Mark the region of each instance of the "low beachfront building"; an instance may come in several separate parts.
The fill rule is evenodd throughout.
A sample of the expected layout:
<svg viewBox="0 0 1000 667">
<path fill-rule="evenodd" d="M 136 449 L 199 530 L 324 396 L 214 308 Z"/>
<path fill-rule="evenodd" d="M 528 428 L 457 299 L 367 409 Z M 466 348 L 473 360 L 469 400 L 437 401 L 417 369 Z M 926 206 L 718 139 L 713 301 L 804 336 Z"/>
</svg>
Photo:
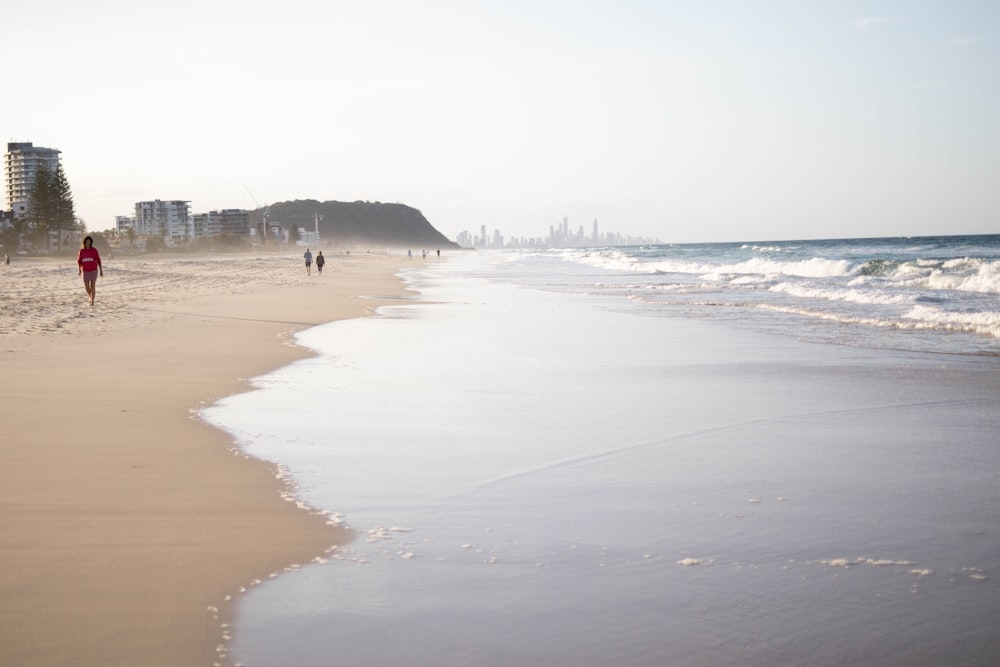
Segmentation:
<svg viewBox="0 0 1000 667">
<path fill-rule="evenodd" d="M 224 235 L 237 235 L 244 236 L 248 235 L 250 230 L 249 211 L 242 209 L 224 209 L 205 213 L 192 215 L 193 238 L 206 238 Z"/>
</svg>

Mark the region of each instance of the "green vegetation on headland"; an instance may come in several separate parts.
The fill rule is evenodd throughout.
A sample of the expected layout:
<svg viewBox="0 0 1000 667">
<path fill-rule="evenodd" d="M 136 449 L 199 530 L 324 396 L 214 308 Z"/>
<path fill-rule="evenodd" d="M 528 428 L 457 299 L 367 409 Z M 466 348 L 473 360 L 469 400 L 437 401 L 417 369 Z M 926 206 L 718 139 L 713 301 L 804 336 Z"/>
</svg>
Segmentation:
<svg viewBox="0 0 1000 667">
<path fill-rule="evenodd" d="M 374 246 L 425 248 L 458 248 L 457 244 L 449 240 L 431 225 L 419 210 L 403 204 L 357 201 L 351 202 L 304 200 L 277 203 L 251 212 L 250 223 L 252 227 L 260 228 L 266 215 L 268 225 L 279 224 L 287 228 L 301 228 L 314 232 L 317 226 L 324 245 L 353 247 Z"/>
</svg>

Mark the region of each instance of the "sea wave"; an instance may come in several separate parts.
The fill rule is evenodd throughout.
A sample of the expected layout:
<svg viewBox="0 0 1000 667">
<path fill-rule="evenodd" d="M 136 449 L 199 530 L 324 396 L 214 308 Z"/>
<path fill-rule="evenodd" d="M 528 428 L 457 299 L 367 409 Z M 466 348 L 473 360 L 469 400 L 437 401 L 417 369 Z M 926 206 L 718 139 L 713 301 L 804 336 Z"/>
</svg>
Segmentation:
<svg viewBox="0 0 1000 667">
<path fill-rule="evenodd" d="M 852 303 L 885 305 L 913 303 L 919 296 L 911 293 L 888 292 L 882 290 L 866 289 L 848 289 L 832 286 L 824 286 L 818 287 L 797 283 L 781 282 L 768 287 L 770 291 L 783 293 L 793 297 L 832 301 L 839 301 Z"/>
<path fill-rule="evenodd" d="M 1000 312 L 988 313 L 951 313 L 925 306 L 915 306 L 900 319 L 888 317 L 867 316 L 842 312 L 827 311 L 810 308 L 776 304 L 744 304 L 747 306 L 769 311 L 835 322 L 841 324 L 861 325 L 886 329 L 913 330 L 968 333 L 982 335 L 1000 339 Z"/>
<path fill-rule="evenodd" d="M 881 276 L 892 273 L 898 269 L 900 265 L 898 261 L 879 259 L 875 259 L 864 263 L 858 268 L 858 273 L 863 276 Z"/>
<path fill-rule="evenodd" d="M 956 312 L 946 311 L 938 307 L 918 304 L 903 315 L 906 321 L 901 326 L 947 331 L 955 331 L 985 335 L 1000 339 L 1000 311 L 984 312 Z"/>
<path fill-rule="evenodd" d="M 779 261 L 763 258 L 754 258 L 734 264 L 723 265 L 705 273 L 713 275 L 782 275 L 815 278 L 833 277 L 850 275 L 852 268 L 851 262 L 844 260 L 833 260 L 816 257 L 798 261 Z"/>
<path fill-rule="evenodd" d="M 772 245 L 768 246 L 752 244 L 743 244 L 740 249 L 747 249 L 756 251 L 761 252 L 782 252 L 787 250 L 779 246 Z"/>
<path fill-rule="evenodd" d="M 972 260 L 965 259 L 945 262 L 941 269 L 933 270 L 926 280 L 927 286 L 933 289 L 949 289 L 961 291 L 994 294 L 1000 294 L 1000 261 L 985 262 L 981 260 Z"/>
<path fill-rule="evenodd" d="M 766 320 L 765 311 L 798 315 L 812 321 L 816 331 L 833 339 L 873 345 L 881 334 L 891 346 L 901 342 L 891 330 L 937 334 L 951 331 L 989 339 L 976 341 L 960 337 L 906 336 L 906 344 L 926 349 L 992 351 L 1000 337 L 1000 316 L 995 295 L 1000 294 L 1000 245 L 992 238 L 940 237 L 917 244 L 907 239 L 858 240 L 781 243 L 705 244 L 540 251 L 544 261 L 568 261 L 576 269 L 547 271 L 547 288 L 584 290 L 588 293 L 625 293 L 631 301 L 656 309 L 674 305 L 673 313 L 741 318 L 769 329 L 783 330 L 788 319 Z M 822 321 L 861 326 L 827 328 Z"/>
<path fill-rule="evenodd" d="M 867 316 L 854 313 L 823 310 L 779 304 L 770 304 L 760 303 L 743 305 L 764 310 L 836 322 L 842 324 L 862 325 L 880 328 L 967 333 L 982 335 L 1000 339 L 1000 312 L 972 312 L 968 313 L 950 312 L 932 306 L 916 305 L 898 318 L 882 314 L 882 316 Z"/>
<path fill-rule="evenodd" d="M 755 257 L 737 262 L 720 263 L 689 261 L 682 259 L 654 259 L 639 257 L 620 251 L 601 251 L 597 252 L 580 252 L 566 258 L 589 266 L 613 271 L 636 272 L 658 275 L 682 274 L 712 277 L 717 280 L 726 280 L 739 275 L 783 275 L 818 278 L 852 275 L 856 270 L 849 260 L 816 257 L 793 261 L 785 261 L 764 257 Z"/>
<path fill-rule="evenodd" d="M 886 278 L 899 281 L 924 281 L 925 285 L 933 289 L 952 289 L 989 293 L 1000 293 L 1000 261 L 990 261 L 974 258 L 896 260 L 892 259 L 870 259 L 860 262 L 842 258 L 831 258 L 819 256 L 799 259 L 778 259 L 764 255 L 751 257 L 737 261 L 700 261 L 677 257 L 668 258 L 644 255 L 620 249 L 574 250 L 563 254 L 564 259 L 604 270 L 657 275 L 682 274 L 705 276 L 718 280 L 727 280 L 739 275 L 790 276 L 809 278 L 866 277 L 871 278 Z M 752 246 L 756 251 L 762 247 Z"/>
</svg>

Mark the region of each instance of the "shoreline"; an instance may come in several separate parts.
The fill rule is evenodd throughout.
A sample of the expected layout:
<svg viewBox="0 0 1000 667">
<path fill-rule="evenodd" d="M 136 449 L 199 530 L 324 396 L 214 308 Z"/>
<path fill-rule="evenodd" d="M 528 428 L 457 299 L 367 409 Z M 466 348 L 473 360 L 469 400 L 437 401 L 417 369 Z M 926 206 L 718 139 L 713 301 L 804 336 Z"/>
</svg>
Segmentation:
<svg viewBox="0 0 1000 667">
<path fill-rule="evenodd" d="M 225 396 L 250 390 L 246 380 L 313 354 L 291 342 L 293 333 L 326 322 L 365 316 L 406 293 L 397 273 L 408 261 L 399 255 L 330 255 L 324 273 L 306 276 L 300 257 L 235 255 L 105 261 L 105 278 L 97 282 L 97 303 L 90 309 L 72 261 L 41 259 L 0 272 L 4 296 L 0 309 L 0 365 L 3 441 L 0 451 L 0 550 L 5 566 L 0 569 L 0 653 L 4 663 L 23 665 L 223 665 L 232 599 L 255 582 L 307 561 L 352 538 L 348 530 L 330 526 L 325 516 L 287 501 L 288 482 L 279 478 L 274 465 L 239 452 L 230 435 L 194 416 L 194 410 Z M 359 297 L 379 295 L 377 303 Z"/>
<path fill-rule="evenodd" d="M 322 351 L 322 358 L 272 373 L 261 390 L 227 400 L 220 422 L 245 431 L 248 450 L 293 469 L 308 503 L 339 512 L 367 538 L 338 549 L 323 567 L 310 567 L 254 591 L 242 604 L 232 657 L 249 665 L 323 666 L 333 663 L 385 665 L 664 664 L 985 664 L 996 652 L 988 639 L 997 605 L 995 530 L 998 487 L 990 465 L 997 431 L 997 360 L 833 345 L 750 328 L 745 323 L 652 311 L 591 288 L 602 281 L 591 272 L 559 281 L 559 289 L 527 289 L 559 273 L 546 262 L 525 262 L 513 271 L 503 258 L 471 256 L 409 275 L 422 300 L 373 320 L 359 319 L 302 333 L 301 342 Z"/>
</svg>

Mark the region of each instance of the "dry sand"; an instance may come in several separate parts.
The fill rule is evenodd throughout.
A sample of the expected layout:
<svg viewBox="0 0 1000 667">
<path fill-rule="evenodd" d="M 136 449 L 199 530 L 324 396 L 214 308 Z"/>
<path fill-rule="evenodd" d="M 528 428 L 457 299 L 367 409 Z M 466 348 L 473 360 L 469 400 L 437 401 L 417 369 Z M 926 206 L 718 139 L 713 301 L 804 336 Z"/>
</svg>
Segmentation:
<svg viewBox="0 0 1000 667">
<path fill-rule="evenodd" d="M 185 666 L 226 664 L 224 645 L 230 604 L 242 589 L 350 539 L 348 532 L 282 498 L 287 490 L 272 466 L 236 452 L 228 436 L 198 420 L 191 411 L 215 398 L 247 389 L 245 380 L 309 354 L 291 343 L 290 333 L 323 322 L 361 316 L 390 301 L 357 298 L 362 295 L 403 296 L 403 284 L 394 274 L 407 260 L 401 255 L 352 254 L 328 257 L 324 273 L 307 276 L 298 254 L 282 256 L 217 256 L 105 259 L 104 279 L 98 279 L 96 306 L 90 308 L 73 260 L 17 260 L 0 270 L 0 406 L 0 664 L 15 666 Z"/>
</svg>

